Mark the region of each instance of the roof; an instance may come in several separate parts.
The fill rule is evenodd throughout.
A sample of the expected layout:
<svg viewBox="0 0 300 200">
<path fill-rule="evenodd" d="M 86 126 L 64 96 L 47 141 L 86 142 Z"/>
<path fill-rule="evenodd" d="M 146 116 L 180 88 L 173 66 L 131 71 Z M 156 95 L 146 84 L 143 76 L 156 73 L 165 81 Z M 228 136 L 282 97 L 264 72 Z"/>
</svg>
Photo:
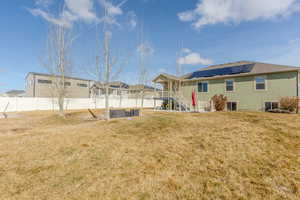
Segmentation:
<svg viewBox="0 0 300 200">
<path fill-rule="evenodd" d="M 43 73 L 29 72 L 26 77 L 26 78 L 30 75 L 35 75 L 46 76 L 51 77 L 54 75 Z M 91 81 L 93 80 L 84 79 L 76 77 L 66 76 L 65 77 L 65 78 L 79 80 L 87 81 Z"/>
<path fill-rule="evenodd" d="M 150 90 L 154 90 L 155 88 L 151 86 L 139 84 L 135 85 L 131 85 L 129 88 L 132 90 L 139 90 L 143 89 Z"/>
<path fill-rule="evenodd" d="M 168 79 L 187 81 L 191 80 L 212 79 L 232 77 L 263 74 L 282 72 L 295 71 L 300 71 L 300 67 L 289 66 L 273 64 L 263 63 L 259 62 L 243 61 L 238 61 L 240 62 L 229 63 L 217 65 L 207 66 L 209 67 L 202 68 L 194 72 L 186 74 L 180 77 L 176 77 L 176 79 L 171 75 L 166 76 L 165 74 L 161 74 L 154 79 L 155 82 L 157 80 L 162 76 L 166 78 L 172 77 Z"/>
<path fill-rule="evenodd" d="M 23 90 L 9 90 L 11 91 L 7 91 L 7 92 L 3 94 L 3 96 L 14 97 L 19 97 L 24 96 L 26 92 Z"/>
<path fill-rule="evenodd" d="M 11 91 L 7 91 L 6 94 L 10 94 L 15 95 L 25 93 L 25 91 L 23 90 L 9 90 Z"/>
<path fill-rule="evenodd" d="M 116 82 L 111 82 L 109 83 L 110 87 L 115 87 L 120 88 L 118 87 L 125 88 L 129 88 L 129 85 L 123 82 L 119 81 L 114 81 Z"/>
<path fill-rule="evenodd" d="M 162 79 L 160 78 L 164 79 L 179 80 L 182 78 L 169 74 L 165 73 L 162 73 L 158 75 L 153 81 L 154 82 L 159 82 L 159 79 Z"/>
<path fill-rule="evenodd" d="M 111 82 L 109 83 L 109 87 L 118 88 L 127 88 L 125 89 L 129 88 L 129 85 L 123 82 L 117 81 L 115 82 Z M 95 83 L 94 83 L 92 87 L 97 86 L 95 87 L 101 88 L 105 86 L 106 84 L 101 82 L 97 82 Z"/>
</svg>

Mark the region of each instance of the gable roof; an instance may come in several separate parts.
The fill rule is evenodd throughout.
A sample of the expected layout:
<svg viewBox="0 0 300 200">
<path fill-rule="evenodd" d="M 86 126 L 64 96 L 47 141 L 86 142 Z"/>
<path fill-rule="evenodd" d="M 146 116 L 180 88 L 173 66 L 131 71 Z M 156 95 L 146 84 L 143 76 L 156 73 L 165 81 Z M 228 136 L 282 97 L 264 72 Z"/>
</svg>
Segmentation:
<svg viewBox="0 0 300 200">
<path fill-rule="evenodd" d="M 119 88 L 128 89 L 129 87 L 129 85 L 123 82 L 117 81 L 113 82 L 109 82 L 108 84 L 110 88 Z M 106 84 L 101 82 L 94 82 L 92 86 L 90 87 L 103 88 L 104 88 Z"/>
<path fill-rule="evenodd" d="M 129 89 L 134 90 L 143 90 L 141 89 L 148 90 L 155 90 L 155 88 L 151 86 L 147 85 L 139 84 L 135 85 L 131 85 L 129 88 Z"/>
<path fill-rule="evenodd" d="M 179 80 L 183 78 L 179 77 L 169 74 L 165 73 L 162 73 L 158 75 L 153 81 L 154 82 L 160 82 L 160 78 L 162 80 L 169 80 L 167 79 L 175 80 Z"/>
<path fill-rule="evenodd" d="M 56 77 L 60 77 L 57 75 L 55 75 L 43 73 L 30 72 L 27 74 L 25 79 L 27 79 L 29 75 L 33 75 L 44 76 L 51 77 L 55 76 Z M 91 80 L 85 79 L 76 77 L 66 76 L 64 77 L 67 79 L 81 80 L 84 81 L 93 81 Z"/>
<path fill-rule="evenodd" d="M 262 74 L 282 72 L 295 71 L 300 71 L 300 67 L 288 66 L 272 64 L 256 62 L 244 61 L 238 61 L 240 62 L 229 63 L 218 65 L 214 65 L 202 68 L 194 72 L 183 75 L 184 76 L 173 78 L 175 76 L 162 74 L 157 77 L 154 81 L 160 77 L 160 76 L 164 76 L 165 78 L 172 77 L 169 79 L 187 81 L 193 80 L 212 79 L 243 76 L 252 75 L 257 75 Z"/>
</svg>

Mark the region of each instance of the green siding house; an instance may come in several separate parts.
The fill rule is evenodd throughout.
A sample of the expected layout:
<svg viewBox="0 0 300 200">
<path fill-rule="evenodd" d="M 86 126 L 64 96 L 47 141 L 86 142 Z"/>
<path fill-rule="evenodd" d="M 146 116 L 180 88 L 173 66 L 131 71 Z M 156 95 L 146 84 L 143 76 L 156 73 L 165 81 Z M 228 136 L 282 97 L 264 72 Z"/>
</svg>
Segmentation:
<svg viewBox="0 0 300 200">
<path fill-rule="evenodd" d="M 264 111 L 268 109 L 273 109 L 279 107 L 279 100 L 283 97 L 298 97 L 299 72 L 300 68 L 296 67 L 278 65 L 254 62 L 249 62 L 243 61 L 241 62 L 231 63 L 206 67 L 192 73 L 179 77 L 167 74 L 161 74 L 156 77 L 153 82 L 157 84 L 162 84 L 165 92 L 165 98 L 169 100 L 177 101 L 181 103 L 184 102 L 189 107 L 191 107 L 191 98 L 193 90 L 197 93 L 198 109 L 204 109 L 204 105 L 211 101 L 212 97 L 217 94 L 222 94 L 226 96 L 228 100 L 227 107 L 228 110 L 257 110 Z"/>
</svg>

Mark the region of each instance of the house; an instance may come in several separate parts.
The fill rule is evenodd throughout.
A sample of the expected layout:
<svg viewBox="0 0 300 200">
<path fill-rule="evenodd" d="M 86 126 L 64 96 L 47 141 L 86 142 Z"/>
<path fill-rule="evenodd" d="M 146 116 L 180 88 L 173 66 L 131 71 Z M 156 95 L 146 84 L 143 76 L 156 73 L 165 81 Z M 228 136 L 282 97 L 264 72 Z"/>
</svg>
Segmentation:
<svg viewBox="0 0 300 200">
<path fill-rule="evenodd" d="M 110 82 L 109 85 L 109 94 L 116 95 L 120 95 L 121 90 L 122 92 L 122 94 L 127 94 L 127 91 L 129 87 L 129 85 L 123 82 L 117 81 L 115 82 Z M 95 97 L 100 96 L 105 94 L 106 86 L 105 88 L 106 84 L 104 83 L 98 82 L 94 82 L 92 86 L 91 87 L 91 95 Z"/>
<path fill-rule="evenodd" d="M 128 88 L 131 90 L 131 93 L 140 93 L 141 91 L 148 92 L 154 92 L 155 90 L 155 88 L 151 86 L 140 84 L 136 84 L 138 85 L 132 85 Z"/>
<path fill-rule="evenodd" d="M 137 84 L 139 85 L 130 85 L 123 82 L 118 81 L 116 82 L 110 82 L 109 85 L 109 94 L 116 95 L 121 95 L 119 94 L 130 96 L 136 97 L 136 96 L 141 94 L 141 91 L 144 91 L 145 93 L 154 95 L 155 90 L 153 87 L 145 85 Z M 105 93 L 105 84 L 100 82 L 94 83 L 91 88 L 92 96 L 97 96 L 106 94 Z"/>
<path fill-rule="evenodd" d="M 8 91 L 1 96 L 5 97 L 24 97 L 26 94 L 27 93 L 23 90 L 12 90 Z"/>
<path fill-rule="evenodd" d="M 183 76 L 179 77 L 167 74 L 160 74 L 153 80 L 154 84 L 162 84 L 170 104 L 176 102 L 180 104 L 184 104 L 190 106 L 192 93 L 194 90 L 197 95 L 198 109 L 205 109 L 200 105 L 205 105 L 205 103 L 209 102 L 214 95 L 218 94 L 222 94 L 226 96 L 228 100 L 227 105 L 227 110 L 235 111 L 238 110 L 259 110 L 264 111 L 270 109 L 274 109 L 279 107 L 279 102 L 282 97 L 299 97 L 299 72 L 300 68 L 288 66 L 278 65 L 256 62 L 241 61 L 239 62 L 209 66 Z"/>
<path fill-rule="evenodd" d="M 29 97 L 45 97 L 45 98 L 54 96 L 53 91 L 53 86 L 55 81 L 57 81 L 55 76 L 47 74 L 37 73 L 36 73 L 31 72 L 27 74 L 26 79 L 26 96 Z M 70 77 L 66 76 L 65 78 L 66 96 L 68 98 L 90 98 L 90 88 L 92 84 L 93 86 L 93 81 L 74 77 Z"/>
</svg>

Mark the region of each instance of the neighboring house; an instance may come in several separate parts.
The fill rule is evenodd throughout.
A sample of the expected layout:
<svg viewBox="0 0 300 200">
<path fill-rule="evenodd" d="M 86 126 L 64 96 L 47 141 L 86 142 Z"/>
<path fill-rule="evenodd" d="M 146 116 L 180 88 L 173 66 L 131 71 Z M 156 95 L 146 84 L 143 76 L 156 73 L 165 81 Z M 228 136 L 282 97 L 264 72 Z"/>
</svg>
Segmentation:
<svg viewBox="0 0 300 200">
<path fill-rule="evenodd" d="M 11 90 L 7 92 L 2 95 L 2 96 L 7 97 L 22 97 L 26 96 L 26 92 L 23 90 Z"/>
<path fill-rule="evenodd" d="M 279 104 L 280 98 L 285 97 L 299 97 L 299 72 L 300 68 L 295 67 L 254 62 L 240 61 L 242 62 L 238 62 L 211 66 L 203 68 L 195 72 L 187 74 L 181 77 L 177 77 L 169 74 L 161 74 L 155 78 L 153 82 L 158 83 L 163 85 L 164 91 L 168 91 L 168 98 L 180 101 L 191 102 L 192 91 L 197 91 L 197 100 L 199 105 L 204 102 L 209 102 L 214 95 L 219 94 L 223 94 L 228 98 L 227 109 L 232 111 L 239 110 L 265 110 L 278 108 Z M 182 98 L 177 98 L 179 93 Z"/>
<path fill-rule="evenodd" d="M 155 88 L 151 86 L 139 84 L 137 85 L 132 85 L 128 88 L 130 89 L 132 93 L 139 93 L 144 90 L 144 92 L 154 92 L 155 90 Z"/>
<path fill-rule="evenodd" d="M 119 95 L 122 90 L 122 94 L 126 94 L 128 93 L 127 91 L 129 87 L 129 85 L 123 82 L 110 82 L 109 85 L 109 94 L 118 95 Z M 95 82 L 91 87 L 91 95 L 95 97 L 100 96 L 105 94 L 105 92 L 106 88 L 104 83 L 99 82 Z"/>
<path fill-rule="evenodd" d="M 122 94 L 123 95 L 133 95 L 140 94 L 143 89 L 145 93 L 154 92 L 155 90 L 153 87 L 145 85 L 129 85 L 123 82 L 110 82 L 109 85 L 109 94 L 118 95 Z M 105 84 L 103 83 L 97 82 L 99 83 L 94 83 L 91 88 L 92 94 L 92 96 L 97 96 L 104 95 L 105 93 Z"/>
<path fill-rule="evenodd" d="M 26 77 L 26 96 L 29 97 L 53 97 L 55 96 L 53 90 L 53 81 L 54 83 L 56 77 L 52 75 L 46 74 L 36 73 L 30 72 Z M 92 86 L 93 82 L 94 81 L 79 78 L 71 77 L 65 77 L 66 95 L 67 98 L 90 98 L 90 87 Z"/>
<path fill-rule="evenodd" d="M 73 77 L 65 77 L 66 97 L 69 98 L 87 98 L 103 96 L 105 93 L 105 84 L 100 82 Z M 57 80 L 57 77 L 52 75 L 46 74 L 36 73 L 30 72 L 26 77 L 26 96 L 29 97 L 43 97 L 41 98 L 55 97 L 53 90 L 54 84 Z M 114 82 L 109 82 L 109 95 L 134 95 L 141 92 L 143 88 L 145 92 L 154 91 L 154 87 L 139 85 L 134 85 L 132 86 L 120 81 Z"/>
</svg>

